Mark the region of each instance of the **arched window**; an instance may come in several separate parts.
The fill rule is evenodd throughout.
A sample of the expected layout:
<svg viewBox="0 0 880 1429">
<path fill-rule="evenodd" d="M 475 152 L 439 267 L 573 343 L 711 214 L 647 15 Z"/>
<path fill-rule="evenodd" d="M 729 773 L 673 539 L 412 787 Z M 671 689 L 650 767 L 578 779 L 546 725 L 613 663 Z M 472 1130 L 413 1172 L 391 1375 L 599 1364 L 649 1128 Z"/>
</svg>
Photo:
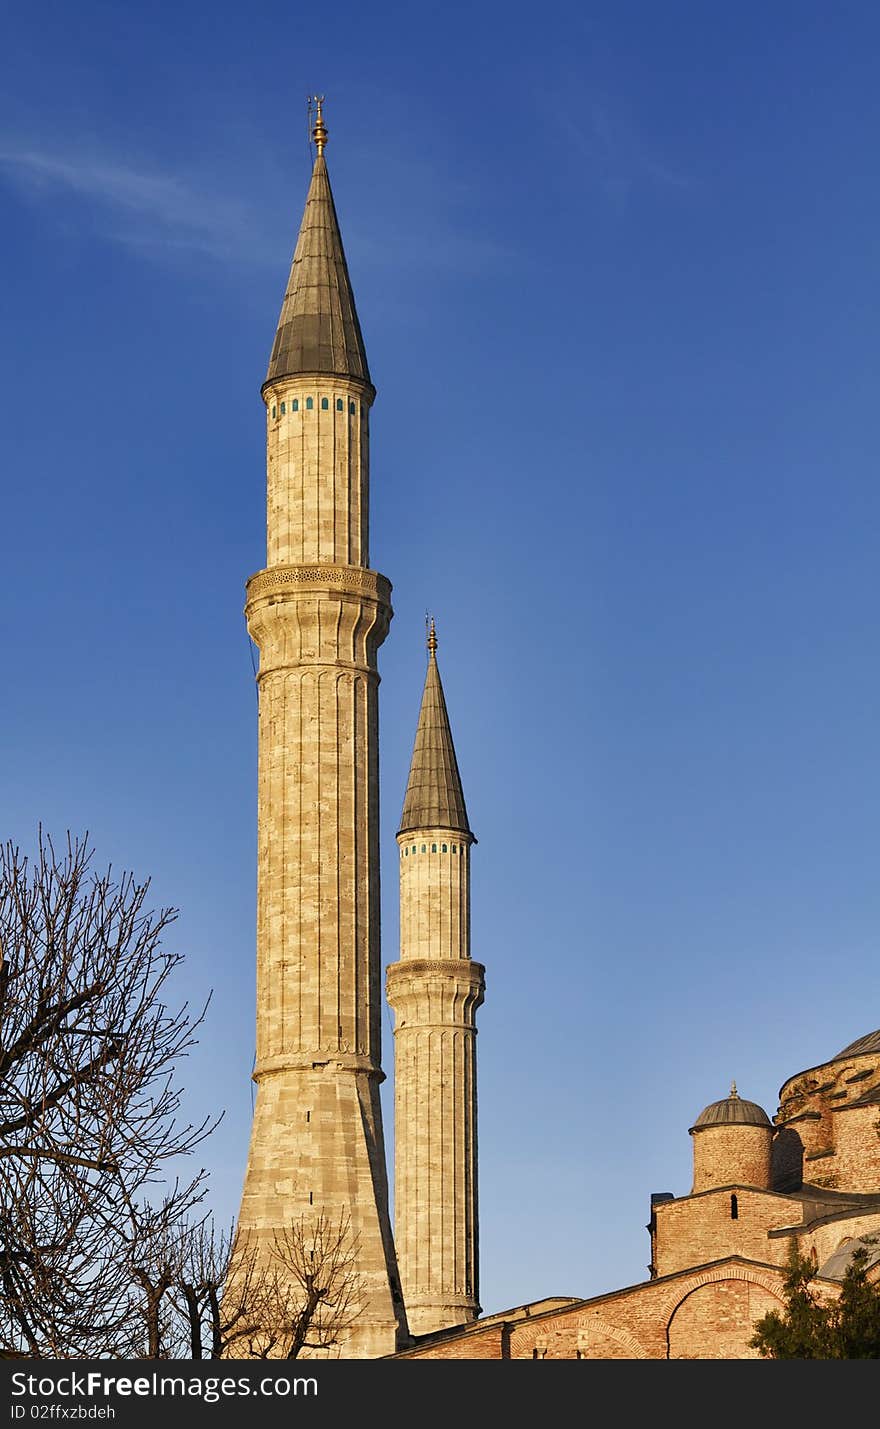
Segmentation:
<svg viewBox="0 0 880 1429">
<path fill-rule="evenodd" d="M 306 398 L 306 410 L 313 410 L 313 398 L 310 396 Z"/>
<path fill-rule="evenodd" d="M 291 410 L 294 412 L 298 412 L 299 408 L 299 403 L 298 399 L 293 399 Z"/>
<path fill-rule="evenodd" d="M 321 410 L 329 410 L 329 401 L 327 397 L 323 397 L 321 400 Z"/>
<path fill-rule="evenodd" d="M 731 1219 L 738 1220 L 738 1199 L 735 1193 L 730 1196 L 730 1211 Z"/>
<path fill-rule="evenodd" d="M 336 403 L 336 409 L 340 412 L 344 410 L 344 404 L 342 398 L 337 398 Z"/>
</svg>

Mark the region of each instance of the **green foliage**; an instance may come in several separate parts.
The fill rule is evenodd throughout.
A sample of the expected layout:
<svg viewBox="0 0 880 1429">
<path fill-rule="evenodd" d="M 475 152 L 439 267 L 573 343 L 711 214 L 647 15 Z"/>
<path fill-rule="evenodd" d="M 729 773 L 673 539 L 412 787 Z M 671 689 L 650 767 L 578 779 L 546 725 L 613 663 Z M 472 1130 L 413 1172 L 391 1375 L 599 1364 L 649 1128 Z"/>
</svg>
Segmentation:
<svg viewBox="0 0 880 1429">
<path fill-rule="evenodd" d="M 871 1283 L 868 1278 L 870 1254 L 864 1244 L 855 1249 L 844 1275 L 838 1300 L 824 1301 L 812 1285 L 816 1272 L 815 1261 L 809 1256 L 801 1255 L 794 1244 L 790 1251 L 784 1286 L 785 1313 L 772 1311 L 757 1321 L 750 1346 L 758 1349 L 762 1357 L 777 1359 L 880 1359 L 880 1283 Z"/>
</svg>

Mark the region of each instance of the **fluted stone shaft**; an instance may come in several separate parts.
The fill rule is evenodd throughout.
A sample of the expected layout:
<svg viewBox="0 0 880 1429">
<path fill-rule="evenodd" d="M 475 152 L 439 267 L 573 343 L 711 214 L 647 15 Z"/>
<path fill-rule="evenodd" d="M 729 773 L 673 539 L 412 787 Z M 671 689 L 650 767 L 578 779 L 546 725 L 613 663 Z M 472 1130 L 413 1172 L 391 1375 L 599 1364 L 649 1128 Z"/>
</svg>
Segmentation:
<svg viewBox="0 0 880 1429">
<path fill-rule="evenodd" d="M 278 567 L 257 575 L 249 584 L 248 627 L 260 650 L 258 816 L 258 1021 L 257 1070 L 292 1055 L 341 1054 L 357 1058 L 365 1070 L 380 1071 L 378 775 L 376 648 L 386 632 L 390 613 L 388 581 L 372 572 L 350 568 Z"/>
<path fill-rule="evenodd" d="M 469 874 L 470 836 L 435 827 L 400 834 L 400 961 L 386 969 L 387 996 L 395 1014 L 395 1242 L 410 1331 L 423 1334 L 474 1319 L 479 1314 L 478 1249 L 476 1037 L 475 1014 L 484 997 L 484 968 L 469 957 Z"/>
</svg>

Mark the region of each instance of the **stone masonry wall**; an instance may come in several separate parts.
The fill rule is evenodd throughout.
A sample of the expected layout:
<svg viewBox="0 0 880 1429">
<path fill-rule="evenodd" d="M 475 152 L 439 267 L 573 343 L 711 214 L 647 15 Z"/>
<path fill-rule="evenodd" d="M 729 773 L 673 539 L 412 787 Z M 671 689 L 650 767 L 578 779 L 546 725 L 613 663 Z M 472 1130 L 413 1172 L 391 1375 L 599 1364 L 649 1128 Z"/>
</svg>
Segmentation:
<svg viewBox="0 0 880 1429">
<path fill-rule="evenodd" d="M 400 880 L 400 960 L 463 958 L 470 957 L 470 839 L 445 829 L 435 828 L 398 836 Z"/>
<path fill-rule="evenodd" d="M 368 567 L 369 469 L 369 398 L 363 385 L 334 376 L 278 381 L 266 393 L 267 421 L 267 566 L 320 563 Z"/>
</svg>

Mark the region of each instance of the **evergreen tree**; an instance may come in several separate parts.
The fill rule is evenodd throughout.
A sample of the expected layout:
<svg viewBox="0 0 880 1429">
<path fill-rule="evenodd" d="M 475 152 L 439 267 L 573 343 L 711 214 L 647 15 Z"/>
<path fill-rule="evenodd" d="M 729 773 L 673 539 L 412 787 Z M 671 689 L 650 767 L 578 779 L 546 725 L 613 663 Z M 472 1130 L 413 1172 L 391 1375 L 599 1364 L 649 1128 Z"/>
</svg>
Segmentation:
<svg viewBox="0 0 880 1429">
<path fill-rule="evenodd" d="M 816 1275 L 816 1261 L 810 1256 L 800 1254 L 795 1244 L 791 1246 L 784 1284 L 785 1312 L 771 1311 L 756 1322 L 755 1333 L 749 1343 L 767 1359 L 863 1359 L 880 1358 L 880 1283 L 868 1280 L 871 1257 L 866 1245 L 859 1245 L 853 1252 L 843 1278 L 838 1300 L 824 1300 L 812 1284 Z"/>
</svg>

